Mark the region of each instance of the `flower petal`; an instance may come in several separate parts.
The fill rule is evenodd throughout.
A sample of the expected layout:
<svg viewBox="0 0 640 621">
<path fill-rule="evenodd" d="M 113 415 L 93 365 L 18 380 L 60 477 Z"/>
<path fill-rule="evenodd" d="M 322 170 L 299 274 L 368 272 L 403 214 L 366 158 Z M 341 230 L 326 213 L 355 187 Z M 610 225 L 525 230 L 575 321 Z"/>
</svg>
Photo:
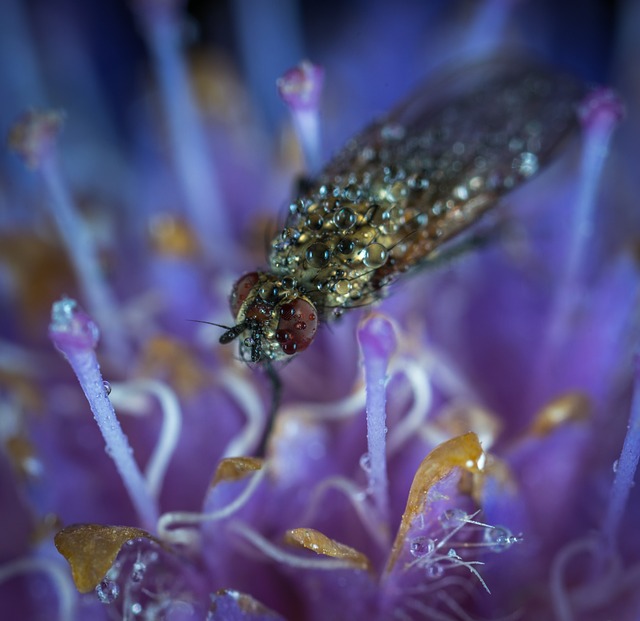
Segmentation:
<svg viewBox="0 0 640 621">
<path fill-rule="evenodd" d="M 363 569 L 369 571 L 372 567 L 370 560 L 362 553 L 348 546 L 328 537 L 322 533 L 312 528 L 295 528 L 287 531 L 285 535 L 285 542 L 290 545 L 310 550 L 318 554 L 349 561 L 352 565 L 354 569 Z"/>
<path fill-rule="evenodd" d="M 443 479 L 455 469 L 460 468 L 473 473 L 480 473 L 483 469 L 485 456 L 476 434 L 471 432 L 442 443 L 429 453 L 421 463 L 414 477 L 410 490 L 405 510 L 387 563 L 386 572 L 390 572 L 398 558 L 403 547 L 411 524 L 416 517 L 424 511 L 428 492 L 434 485 Z"/>
<path fill-rule="evenodd" d="M 57 549 L 70 564 L 75 585 L 81 593 L 88 593 L 98 585 L 114 562 L 122 546 L 129 540 L 140 538 L 154 539 L 146 531 L 137 528 L 121 526 L 107 526 L 95 524 L 77 524 L 65 528 L 56 534 L 54 541 Z"/>
</svg>

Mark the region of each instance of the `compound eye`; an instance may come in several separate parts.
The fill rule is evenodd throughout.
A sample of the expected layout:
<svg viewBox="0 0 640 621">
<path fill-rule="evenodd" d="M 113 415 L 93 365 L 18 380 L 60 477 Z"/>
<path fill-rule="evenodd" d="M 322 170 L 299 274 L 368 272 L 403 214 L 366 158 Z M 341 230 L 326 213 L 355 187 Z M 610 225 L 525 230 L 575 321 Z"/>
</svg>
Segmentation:
<svg viewBox="0 0 640 621">
<path fill-rule="evenodd" d="M 293 302 L 282 304 L 279 308 L 279 321 L 276 333 L 276 339 L 285 354 L 290 355 L 303 351 L 311 344 L 317 330 L 318 324 L 317 311 L 311 303 L 301 298 L 297 298 Z"/>
<path fill-rule="evenodd" d="M 252 272 L 246 274 L 239 279 L 233 286 L 230 298 L 230 306 L 233 317 L 237 317 L 240 309 L 251 291 L 258 281 L 260 275 L 256 272 Z"/>
</svg>

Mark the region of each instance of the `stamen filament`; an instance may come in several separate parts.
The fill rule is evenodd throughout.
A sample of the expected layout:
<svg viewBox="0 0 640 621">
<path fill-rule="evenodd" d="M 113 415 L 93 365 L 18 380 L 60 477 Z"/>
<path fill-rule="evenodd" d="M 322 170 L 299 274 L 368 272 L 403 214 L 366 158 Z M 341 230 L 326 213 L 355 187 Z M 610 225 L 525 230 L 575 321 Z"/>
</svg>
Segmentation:
<svg viewBox="0 0 640 621">
<path fill-rule="evenodd" d="M 386 385 L 389 360 L 396 347 L 396 340 L 393 327 L 390 321 L 379 315 L 375 315 L 365 320 L 358 330 L 358 338 L 362 352 L 365 374 L 368 457 L 369 461 L 368 469 L 369 485 L 381 525 L 387 528 L 389 518 L 388 495 L 388 484 L 386 460 Z"/>
<path fill-rule="evenodd" d="M 322 558 L 318 559 L 305 557 L 291 554 L 276 546 L 269 541 L 253 529 L 240 522 L 236 522 L 231 525 L 232 530 L 254 545 L 258 549 L 266 556 L 281 564 L 302 569 L 321 570 L 326 570 L 330 571 L 342 569 L 349 570 L 353 570 L 353 565 L 348 561 L 330 558 Z"/>
<path fill-rule="evenodd" d="M 0 584 L 18 575 L 39 572 L 45 573 L 52 581 L 58 596 L 58 620 L 63 621 L 71 621 L 75 618 L 76 598 L 76 592 L 65 565 L 46 558 L 30 557 L 15 560 L 0 566 Z"/>
<path fill-rule="evenodd" d="M 620 457 L 618 461 L 602 528 L 603 535 L 610 549 L 615 548 L 617 537 L 634 481 L 640 457 L 640 372 L 638 359 L 636 359 L 636 371 L 630 417 Z"/>
<path fill-rule="evenodd" d="M 298 141 L 303 152 L 308 175 L 312 176 L 319 171 L 321 164 L 320 132 L 319 106 L 324 76 L 324 72 L 322 68 L 307 61 L 303 61 L 296 67 L 287 71 L 277 82 L 278 91 L 280 96 L 287 105 L 291 114 Z"/>
<path fill-rule="evenodd" d="M 250 499 L 265 476 L 267 469 L 263 467 L 252 475 L 248 483 L 239 496 L 222 508 L 207 512 L 169 512 L 162 515 L 158 521 L 158 535 L 162 540 L 177 543 L 183 543 L 191 539 L 190 535 L 184 535 L 187 529 L 183 528 L 172 529 L 175 524 L 191 525 L 219 521 L 228 518 L 243 507 Z"/>
<path fill-rule="evenodd" d="M 610 89 L 602 89 L 591 94 L 584 102 L 581 109 L 581 118 L 584 130 L 584 143 L 582 154 L 579 191 L 576 199 L 573 216 L 573 221 L 569 227 L 571 234 L 567 244 L 568 253 L 556 287 L 556 294 L 552 305 L 548 327 L 538 358 L 537 367 L 531 387 L 532 395 L 539 394 L 541 385 L 548 376 L 559 353 L 565 344 L 573 312 L 580 297 L 585 278 L 586 260 L 589 255 L 589 243 L 592 237 L 592 231 L 600 180 L 612 133 L 623 113 L 623 107 L 620 101 Z"/>
<path fill-rule="evenodd" d="M 151 393 L 159 402 L 163 416 L 163 420 L 159 439 L 145 469 L 145 476 L 150 493 L 157 499 L 159 496 L 168 465 L 180 437 L 182 425 L 182 411 L 176 395 L 165 383 L 155 380 L 137 380 L 125 383 L 111 383 L 110 401 L 117 407 L 122 406 L 126 408 L 132 397 L 140 393 Z"/>
<path fill-rule="evenodd" d="M 72 262 L 81 290 L 91 313 L 97 320 L 105 334 L 105 346 L 111 358 L 121 364 L 131 359 L 130 348 L 120 319 L 121 314 L 100 266 L 92 235 L 74 203 L 69 189 L 59 169 L 57 150 L 57 137 L 63 123 L 63 115 L 58 112 L 29 112 L 13 126 L 9 141 L 11 146 L 23 159 L 28 167 L 39 169 L 50 199 L 46 204 L 49 209 Z"/>
<path fill-rule="evenodd" d="M 207 147 L 206 134 L 189 81 L 188 70 L 180 49 L 180 1 L 142 0 L 137 3 L 147 42 L 154 62 L 169 130 L 173 160 L 185 198 L 187 211 L 203 252 L 212 260 L 224 258 L 226 262 L 236 254 L 230 243 L 230 228 L 212 159 Z"/>
<path fill-rule="evenodd" d="M 53 343 L 68 361 L 76 375 L 90 406 L 106 445 L 107 452 L 113 460 L 141 522 L 144 528 L 151 531 L 155 530 L 158 514 L 157 505 L 138 466 L 133 457 L 133 452 L 116 416 L 108 395 L 95 353 L 99 335 L 97 325 L 80 309 L 74 299 L 64 298 L 53 304 L 49 335 Z"/>
</svg>

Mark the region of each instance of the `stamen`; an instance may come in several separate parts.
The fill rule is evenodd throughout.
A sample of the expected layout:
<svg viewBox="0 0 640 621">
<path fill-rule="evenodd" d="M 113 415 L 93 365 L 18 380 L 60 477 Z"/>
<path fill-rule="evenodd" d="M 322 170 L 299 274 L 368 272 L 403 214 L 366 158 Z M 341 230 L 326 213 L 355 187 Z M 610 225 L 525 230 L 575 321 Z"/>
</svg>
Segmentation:
<svg viewBox="0 0 640 621">
<path fill-rule="evenodd" d="M 100 266 L 91 234 L 74 203 L 69 189 L 60 172 L 57 151 L 57 138 L 63 124 L 63 114 L 57 111 L 35 112 L 26 113 L 13 127 L 9 137 L 9 144 L 21 157 L 27 166 L 40 172 L 50 199 L 46 202 L 70 257 L 82 292 L 91 313 L 97 320 L 105 334 L 105 346 L 112 358 L 122 364 L 131 359 L 130 350 L 121 321 L 121 314 Z"/>
<path fill-rule="evenodd" d="M 505 38 L 505 33 L 512 10 L 517 0 L 487 0 L 479 3 L 475 17 L 467 38 L 468 43 L 466 52 L 475 56 L 484 55 L 488 56 Z"/>
<path fill-rule="evenodd" d="M 247 419 L 247 423 L 240 433 L 230 440 L 221 457 L 226 458 L 251 454 L 260 442 L 266 422 L 265 412 L 263 402 L 256 390 L 254 384 L 241 377 L 235 372 L 224 369 L 221 373 L 220 383 L 241 408 Z"/>
<path fill-rule="evenodd" d="M 226 519 L 241 509 L 250 499 L 265 476 L 267 471 L 265 466 L 253 474 L 244 489 L 233 501 L 221 508 L 207 513 L 199 512 L 169 512 L 162 515 L 158 521 L 158 535 L 163 541 L 181 544 L 189 543 L 193 540 L 193 536 L 187 528 L 173 528 L 176 524 L 189 525 L 194 525 Z"/>
<path fill-rule="evenodd" d="M 44 368 L 48 367 L 49 362 L 47 355 L 40 352 L 36 353 L 15 343 L 0 338 L 0 371 L 8 373 L 16 373 L 31 377 L 36 377 L 42 373 Z"/>
<path fill-rule="evenodd" d="M 263 117 L 269 130 L 273 130 L 282 116 L 281 105 L 273 96 L 273 80 L 283 69 L 304 56 L 298 3 L 293 0 L 272 0 L 266 3 L 249 0 L 236 0 L 230 4 L 233 16 L 244 71 L 254 104 Z"/>
<path fill-rule="evenodd" d="M 586 552 L 592 554 L 598 550 L 599 546 L 598 541 L 592 538 L 578 540 L 573 542 L 562 549 L 555 558 L 551 568 L 550 584 L 552 603 L 555 614 L 555 618 L 559 621 L 573 621 L 574 617 L 572 609 L 572 605 L 564 583 L 566 568 L 569 561 L 579 553 Z"/>
<path fill-rule="evenodd" d="M 273 544 L 253 529 L 240 522 L 234 522 L 230 527 L 233 531 L 251 543 L 268 557 L 277 562 L 291 567 L 295 567 L 303 569 L 322 570 L 328 570 L 330 571 L 342 569 L 353 570 L 353 565 L 348 561 L 338 559 L 326 558 L 317 559 L 304 557 L 288 553 Z"/>
<path fill-rule="evenodd" d="M 390 432 L 388 440 L 388 456 L 395 454 L 410 439 L 416 435 L 423 424 L 430 410 L 432 403 L 432 389 L 428 369 L 420 369 L 413 360 L 403 357 L 392 364 L 392 375 L 396 372 L 402 372 L 408 380 L 413 392 L 413 403 L 409 412 L 395 426 Z M 437 437 L 432 433 L 434 446 L 447 438 Z"/>
<path fill-rule="evenodd" d="M 600 180 L 612 133 L 625 112 L 622 103 L 611 90 L 603 88 L 590 94 L 581 106 L 580 115 L 584 133 L 584 142 L 580 170 L 580 185 L 574 208 L 573 219 L 568 228 L 571 234 L 567 244 L 568 252 L 556 288 L 556 292 L 551 311 L 549 325 L 538 358 L 538 365 L 531 387 L 532 394 L 539 393 L 540 386 L 549 375 L 549 370 L 571 331 L 568 327 L 576 304 L 580 296 L 585 276 L 586 261 L 590 254 L 590 245 Z"/>
<path fill-rule="evenodd" d="M 343 399 L 326 403 L 319 403 L 309 402 L 297 403 L 285 406 L 281 410 L 280 418 L 284 418 L 293 415 L 302 410 L 307 413 L 314 421 L 320 421 L 341 420 L 350 418 L 361 412 L 366 402 L 365 388 L 364 384 L 358 384 L 353 392 Z"/>
<path fill-rule="evenodd" d="M 180 437 L 182 425 L 182 411 L 176 395 L 165 383 L 155 380 L 146 379 L 128 382 L 111 384 L 110 400 L 115 407 L 126 409 L 130 409 L 138 395 L 150 392 L 159 402 L 163 417 L 163 421 L 159 439 L 150 458 L 145 470 L 145 476 L 148 488 L 153 497 L 158 499 L 169 462 Z M 144 413 L 149 409 L 145 407 Z"/>
<path fill-rule="evenodd" d="M 99 336 L 98 328 L 88 315 L 78 308 L 76 301 L 68 298 L 64 298 L 53 304 L 49 335 L 53 343 L 69 362 L 79 381 L 105 442 L 107 452 L 112 458 L 144 528 L 152 531 L 157 523 L 158 510 L 140 470 L 133 457 L 132 450 L 116 416 L 105 386 L 95 352 Z"/>
<path fill-rule="evenodd" d="M 38 49 L 28 21 L 28 7 L 19 0 L 6 0 L 2 4 L 2 33 L 0 37 L 0 57 L 20 59 L 19 63 L 6 63 L 3 69 L 3 84 L 13 86 L 6 90 L 3 105 L 6 110 L 20 109 L 25 106 L 35 104 L 39 105 L 46 100 L 45 89 L 38 54 Z"/>
<path fill-rule="evenodd" d="M 396 339 L 391 322 L 379 315 L 373 315 L 364 321 L 358 331 L 358 338 L 362 353 L 365 373 L 368 457 L 368 465 L 369 489 L 372 494 L 381 525 L 388 525 L 389 512 L 388 503 L 388 484 L 386 464 L 386 385 L 389 360 L 396 347 Z"/>
<path fill-rule="evenodd" d="M 618 534 L 631 490 L 633 486 L 640 456 L 640 360 L 636 354 L 636 365 L 633 396 L 629 421 L 620 457 L 617 462 L 614 479 L 602 528 L 603 535 L 610 549 L 615 548 Z"/>
<path fill-rule="evenodd" d="M 58 596 L 58 620 L 63 621 L 71 621 L 75 618 L 76 600 L 76 590 L 71 581 L 66 567 L 58 563 L 46 558 L 29 557 L 15 560 L 0 566 L 0 584 L 18 575 L 40 572 L 45 573 L 53 583 Z"/>
<path fill-rule="evenodd" d="M 225 258 L 225 262 L 235 255 L 235 250 L 230 244 L 230 227 L 226 215 L 216 173 L 206 142 L 206 134 L 189 81 L 188 70 L 180 49 L 181 45 L 180 10 L 183 3 L 179 0 L 137 0 L 136 4 L 148 46 L 153 58 L 169 130 L 173 160 L 186 202 L 186 206 L 193 229 L 198 236 L 202 250 L 211 260 Z"/>
<path fill-rule="evenodd" d="M 324 78 L 324 70 L 319 66 L 313 64 L 308 61 L 303 61 L 297 66 L 287 71 L 277 81 L 278 93 L 289 109 L 299 143 L 303 152 L 308 175 L 313 176 L 319 171 L 321 164 L 321 157 L 319 123 L 319 106 Z"/>
<path fill-rule="evenodd" d="M 389 542 L 380 529 L 378 523 L 374 520 L 366 499 L 366 495 L 361 488 L 347 478 L 341 477 L 329 477 L 318 484 L 314 489 L 306 510 L 299 522 L 303 524 L 312 523 L 314 519 L 320 512 L 323 506 L 321 502 L 326 492 L 333 489 L 345 495 L 367 532 L 383 551 L 387 548 Z"/>
</svg>

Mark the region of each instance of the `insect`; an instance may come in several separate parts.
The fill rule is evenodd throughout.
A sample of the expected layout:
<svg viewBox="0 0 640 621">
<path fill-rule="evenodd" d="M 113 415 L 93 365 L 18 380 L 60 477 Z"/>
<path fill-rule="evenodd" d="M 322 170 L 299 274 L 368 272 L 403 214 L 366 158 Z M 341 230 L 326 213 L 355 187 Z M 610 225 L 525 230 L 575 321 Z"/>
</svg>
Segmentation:
<svg viewBox="0 0 640 621">
<path fill-rule="evenodd" d="M 221 335 L 221 344 L 239 339 L 241 358 L 256 363 L 271 363 L 304 351 L 312 343 L 320 322 L 340 315 L 345 310 L 379 301 L 391 282 L 431 260 L 436 250 L 474 223 L 504 195 L 538 172 L 577 128 L 576 107 L 586 92 L 582 82 L 540 67 L 514 62 L 480 64 L 428 84 L 349 142 L 292 203 L 283 229 L 271 242 L 268 271 L 246 273 L 234 285 L 229 301 L 236 324 Z"/>
</svg>

